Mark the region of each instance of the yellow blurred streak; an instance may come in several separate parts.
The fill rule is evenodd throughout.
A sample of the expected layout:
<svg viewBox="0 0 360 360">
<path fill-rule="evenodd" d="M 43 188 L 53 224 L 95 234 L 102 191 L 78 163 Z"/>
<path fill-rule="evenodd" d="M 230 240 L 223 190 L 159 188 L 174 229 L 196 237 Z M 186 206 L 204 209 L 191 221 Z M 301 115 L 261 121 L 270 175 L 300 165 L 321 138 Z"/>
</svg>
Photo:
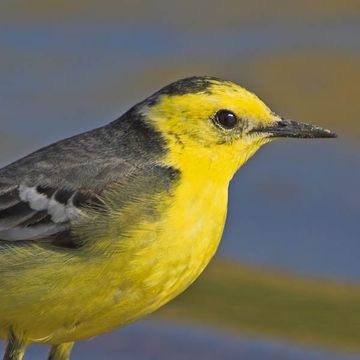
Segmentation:
<svg viewBox="0 0 360 360">
<path fill-rule="evenodd" d="M 335 281 L 307 278 L 233 263 L 218 260 L 211 264 L 200 279 L 191 289 L 154 315 L 161 319 L 175 319 L 182 322 L 203 324 L 230 331 L 251 334 L 263 334 L 271 337 L 282 338 L 300 343 L 323 346 L 340 350 L 351 351 L 360 351 L 360 285 L 339 283 Z"/>
</svg>

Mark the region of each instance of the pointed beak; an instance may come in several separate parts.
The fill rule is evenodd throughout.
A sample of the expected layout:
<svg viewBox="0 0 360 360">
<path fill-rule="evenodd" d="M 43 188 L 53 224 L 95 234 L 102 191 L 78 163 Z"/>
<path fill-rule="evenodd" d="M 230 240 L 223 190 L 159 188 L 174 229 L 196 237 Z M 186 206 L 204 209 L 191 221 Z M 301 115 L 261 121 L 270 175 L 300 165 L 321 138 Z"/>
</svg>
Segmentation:
<svg viewBox="0 0 360 360">
<path fill-rule="evenodd" d="M 284 137 L 289 138 L 334 138 L 338 136 L 331 131 L 320 127 L 300 122 L 282 119 L 276 123 L 271 125 L 252 129 L 249 133 L 264 133 L 268 135 L 265 137 L 272 138 Z"/>
</svg>

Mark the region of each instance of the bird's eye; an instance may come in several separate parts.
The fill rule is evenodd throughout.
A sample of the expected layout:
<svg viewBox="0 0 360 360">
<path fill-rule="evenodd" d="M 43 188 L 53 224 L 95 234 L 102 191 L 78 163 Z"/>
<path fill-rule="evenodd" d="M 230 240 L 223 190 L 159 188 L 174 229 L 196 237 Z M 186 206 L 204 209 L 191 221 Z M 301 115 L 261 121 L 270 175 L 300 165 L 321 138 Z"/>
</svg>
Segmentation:
<svg viewBox="0 0 360 360">
<path fill-rule="evenodd" d="M 219 110 L 215 115 L 215 122 L 220 126 L 225 129 L 232 129 L 237 125 L 238 121 L 236 115 L 232 112 L 228 110 Z"/>
</svg>

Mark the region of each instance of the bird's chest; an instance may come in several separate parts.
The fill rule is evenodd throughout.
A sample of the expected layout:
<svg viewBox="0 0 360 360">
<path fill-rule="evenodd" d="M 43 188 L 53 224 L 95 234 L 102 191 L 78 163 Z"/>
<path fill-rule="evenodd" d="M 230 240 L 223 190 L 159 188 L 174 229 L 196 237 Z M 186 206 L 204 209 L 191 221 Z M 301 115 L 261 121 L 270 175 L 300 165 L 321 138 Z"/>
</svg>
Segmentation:
<svg viewBox="0 0 360 360">
<path fill-rule="evenodd" d="M 176 291 L 178 287 L 185 287 L 197 277 L 208 263 L 215 253 L 221 238 L 226 217 L 227 201 L 227 190 L 219 187 L 210 182 L 205 184 L 199 189 L 191 189 L 187 186 L 179 190 L 178 199 L 170 209 L 166 217 L 163 222 L 163 231 L 160 231 L 158 241 L 155 245 L 153 251 L 159 254 L 157 260 L 154 264 L 153 278 L 149 277 L 148 281 L 155 281 L 158 276 L 163 283 L 164 289 L 171 288 Z"/>
<path fill-rule="evenodd" d="M 191 284 L 201 273 L 215 253 L 221 238 L 226 217 L 227 203 L 227 186 L 222 186 L 209 182 L 204 182 L 200 185 L 190 183 L 180 184 L 172 196 L 168 208 L 158 220 L 149 224 L 140 224 L 133 234 L 132 249 L 125 252 L 131 254 L 123 268 L 123 280 L 118 290 L 118 298 L 119 304 L 126 298 L 132 297 L 135 301 L 130 302 L 139 309 L 130 313 L 141 315 L 152 311 L 176 296 Z"/>
</svg>

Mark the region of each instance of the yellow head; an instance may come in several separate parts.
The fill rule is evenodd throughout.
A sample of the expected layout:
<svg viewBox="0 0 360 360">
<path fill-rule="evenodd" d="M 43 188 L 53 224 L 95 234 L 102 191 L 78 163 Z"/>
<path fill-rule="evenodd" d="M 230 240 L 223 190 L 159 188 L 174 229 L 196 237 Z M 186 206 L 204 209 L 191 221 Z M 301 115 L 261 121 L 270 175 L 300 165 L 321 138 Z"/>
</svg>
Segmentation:
<svg viewBox="0 0 360 360">
<path fill-rule="evenodd" d="M 145 117 L 147 122 L 162 134 L 168 145 L 168 154 L 166 158 L 166 163 L 188 172 L 209 174 L 209 180 L 229 181 L 238 168 L 264 144 L 278 137 L 334 137 L 335 135 L 329 131 L 317 127 L 283 119 L 271 111 L 257 96 L 234 83 L 210 77 L 192 77 L 175 82 L 162 89 L 137 106 L 139 110 Z"/>
</svg>

